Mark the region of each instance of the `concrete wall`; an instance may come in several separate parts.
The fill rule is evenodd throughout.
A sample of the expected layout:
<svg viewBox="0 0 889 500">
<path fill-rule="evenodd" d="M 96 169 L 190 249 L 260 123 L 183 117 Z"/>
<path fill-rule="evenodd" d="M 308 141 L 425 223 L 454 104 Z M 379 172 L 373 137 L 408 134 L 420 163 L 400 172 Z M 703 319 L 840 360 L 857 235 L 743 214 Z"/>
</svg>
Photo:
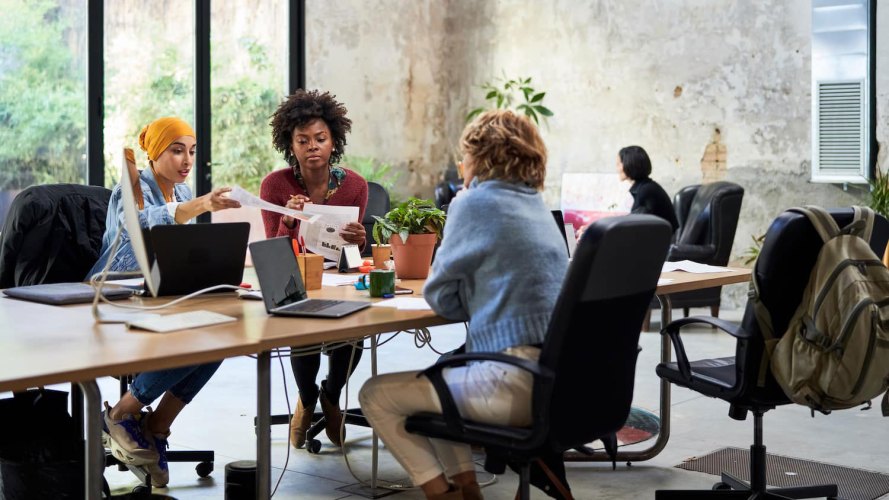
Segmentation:
<svg viewBox="0 0 889 500">
<path fill-rule="evenodd" d="M 547 91 L 546 104 L 556 115 L 541 129 L 550 152 L 545 198 L 553 208 L 559 205 L 562 172 L 612 172 L 617 151 L 630 143 L 644 146 L 652 157 L 655 177 L 669 193 L 703 180 L 722 179 L 740 183 L 746 192 L 733 254 L 738 258 L 782 209 L 804 202 L 835 206 L 866 202 L 866 188 L 809 183 L 811 153 L 811 0 L 772 0 L 758 3 L 735 0 L 674 0 L 669 2 L 609 0 L 560 0 L 533 2 L 527 0 L 406 2 L 395 0 L 374 2 L 372 9 L 362 0 L 329 3 L 314 0 L 307 3 L 309 47 L 308 66 L 309 84 L 333 90 L 348 104 L 355 123 L 349 147 L 350 152 L 375 156 L 406 168 L 411 173 L 403 193 L 429 195 L 435 181 L 451 158 L 468 109 L 484 102 L 479 85 L 500 76 L 531 76 L 537 89 Z M 881 53 L 878 71 L 878 140 L 883 144 L 879 165 L 886 171 L 889 128 L 889 8 L 879 11 Z"/>
</svg>

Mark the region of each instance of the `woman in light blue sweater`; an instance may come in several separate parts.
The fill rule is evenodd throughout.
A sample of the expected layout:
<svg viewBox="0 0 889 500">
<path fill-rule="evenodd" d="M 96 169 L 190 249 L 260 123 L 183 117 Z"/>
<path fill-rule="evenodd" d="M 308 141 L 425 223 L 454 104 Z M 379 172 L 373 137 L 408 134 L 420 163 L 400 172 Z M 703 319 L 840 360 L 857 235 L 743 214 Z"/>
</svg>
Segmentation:
<svg viewBox="0 0 889 500">
<path fill-rule="evenodd" d="M 438 314 L 449 319 L 470 321 L 466 342 L 467 351 L 501 352 L 536 362 L 567 267 L 567 253 L 563 238 L 541 196 L 545 176 L 546 150 L 536 128 L 528 119 L 503 110 L 485 112 L 464 130 L 461 140 L 466 188 L 451 203 L 442 241 L 424 289 L 424 297 Z M 375 376 L 364 385 L 359 396 L 363 412 L 388 448 L 430 499 L 482 499 L 468 445 L 426 438 L 403 430 L 406 417 L 419 412 L 441 412 L 440 402 L 430 381 L 413 371 Z M 462 416 L 475 421 L 520 426 L 530 426 L 532 375 L 515 367 L 495 362 L 480 362 L 444 370 L 444 376 Z"/>
</svg>

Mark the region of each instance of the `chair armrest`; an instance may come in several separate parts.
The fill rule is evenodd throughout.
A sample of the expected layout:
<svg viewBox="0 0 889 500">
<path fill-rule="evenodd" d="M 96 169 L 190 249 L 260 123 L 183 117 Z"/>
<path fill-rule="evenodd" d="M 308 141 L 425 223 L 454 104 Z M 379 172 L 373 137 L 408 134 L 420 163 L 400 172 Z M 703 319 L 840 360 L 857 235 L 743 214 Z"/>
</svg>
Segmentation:
<svg viewBox="0 0 889 500">
<path fill-rule="evenodd" d="M 679 333 L 682 327 L 692 324 L 707 324 L 716 327 L 737 338 L 742 339 L 750 338 L 752 334 L 743 329 L 739 325 L 722 320 L 718 318 L 703 316 L 696 316 L 694 317 L 683 318 L 670 322 L 661 332 L 662 335 L 667 335 L 670 339 L 676 355 L 676 363 L 683 378 L 687 381 L 691 382 L 691 367 Z"/>
<path fill-rule="evenodd" d="M 460 414 L 452 395 L 443 377 L 442 369 L 456 365 L 462 365 L 469 361 L 494 361 L 509 364 L 531 372 L 534 376 L 549 380 L 555 376 L 550 369 L 528 360 L 499 353 L 476 352 L 472 353 L 453 355 L 440 360 L 430 367 L 418 373 L 417 377 L 426 376 L 432 384 L 439 398 L 443 417 L 450 428 L 456 432 L 465 432 Z"/>
<path fill-rule="evenodd" d="M 679 244 L 672 244 L 668 254 L 668 261 L 692 260 L 693 261 L 707 263 L 706 260 L 712 258 L 716 255 L 716 250 L 715 246 L 711 244 L 703 245 Z"/>
</svg>

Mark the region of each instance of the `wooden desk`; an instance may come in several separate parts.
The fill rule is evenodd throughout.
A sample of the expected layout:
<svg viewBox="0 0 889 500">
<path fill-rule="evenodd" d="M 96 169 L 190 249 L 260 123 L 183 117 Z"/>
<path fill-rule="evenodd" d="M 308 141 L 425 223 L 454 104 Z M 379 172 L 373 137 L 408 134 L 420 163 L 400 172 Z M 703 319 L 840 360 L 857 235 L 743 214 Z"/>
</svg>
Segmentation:
<svg viewBox="0 0 889 500">
<path fill-rule="evenodd" d="M 731 268 L 730 272 L 718 273 L 691 273 L 679 271 L 662 273 L 661 278 L 672 282 L 657 286 L 655 294 L 661 305 L 661 329 L 671 321 L 672 311 L 669 294 L 745 282 L 750 281 L 751 269 Z M 657 439 L 649 448 L 637 451 L 619 451 L 616 458 L 620 461 L 644 461 L 656 457 L 665 447 L 670 437 L 671 384 L 663 378 L 660 382 L 660 429 Z M 565 459 L 571 461 L 612 461 L 604 452 L 595 452 L 592 456 L 580 454 L 576 452 L 565 453 Z M 661 363 L 671 363 L 672 346 L 667 336 L 661 334 Z"/>
</svg>

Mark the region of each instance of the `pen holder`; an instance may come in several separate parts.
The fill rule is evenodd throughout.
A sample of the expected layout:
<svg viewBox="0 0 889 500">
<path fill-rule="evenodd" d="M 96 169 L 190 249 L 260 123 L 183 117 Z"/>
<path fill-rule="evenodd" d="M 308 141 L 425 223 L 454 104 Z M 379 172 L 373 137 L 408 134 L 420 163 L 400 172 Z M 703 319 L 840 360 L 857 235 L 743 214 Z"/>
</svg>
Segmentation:
<svg viewBox="0 0 889 500">
<path fill-rule="evenodd" d="M 390 268 L 386 265 L 391 259 L 391 246 L 387 244 L 372 244 L 372 255 L 375 269 L 386 270 Z"/>
<path fill-rule="evenodd" d="M 324 260 L 323 256 L 312 254 L 303 254 L 296 256 L 300 271 L 301 276 L 305 285 L 306 290 L 316 290 L 322 287 L 323 264 Z"/>
</svg>

